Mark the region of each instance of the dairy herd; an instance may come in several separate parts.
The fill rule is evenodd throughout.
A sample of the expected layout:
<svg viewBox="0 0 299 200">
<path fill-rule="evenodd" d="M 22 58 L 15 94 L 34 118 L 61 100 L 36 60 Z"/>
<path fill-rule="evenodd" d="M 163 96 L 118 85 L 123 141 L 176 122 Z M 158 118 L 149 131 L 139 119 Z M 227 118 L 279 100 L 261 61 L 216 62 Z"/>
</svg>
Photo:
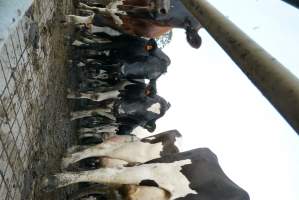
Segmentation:
<svg viewBox="0 0 299 200">
<path fill-rule="evenodd" d="M 66 21 L 75 25 L 79 31 L 71 45 L 75 48 L 72 55 L 72 62 L 79 72 L 79 86 L 77 90 L 69 90 L 67 98 L 80 104 L 79 109 L 71 113 L 71 120 L 78 120 L 80 126 L 78 130 L 80 145 L 69 148 L 62 160 L 61 167 L 64 172 L 43 178 L 43 187 L 47 192 L 76 183 L 87 183 L 68 198 L 72 200 L 80 199 L 169 200 L 249 200 L 247 192 L 230 180 L 221 169 L 215 154 L 206 148 L 200 148 L 180 153 L 177 143 L 183 136 L 175 129 L 143 138 L 131 134 L 136 127 L 142 127 L 150 132 L 156 131 L 156 121 L 164 115 L 171 106 L 163 97 L 158 95 L 156 82 L 159 77 L 167 72 L 167 68 L 170 64 L 170 59 L 158 46 L 155 40 L 150 38 L 161 36 L 172 28 L 182 28 L 186 30 L 187 40 L 192 47 L 197 48 L 201 45 L 201 39 L 197 32 L 200 27 L 199 23 L 183 6 L 179 0 L 83 0 L 74 2 L 80 15 L 70 15 L 66 17 Z"/>
</svg>

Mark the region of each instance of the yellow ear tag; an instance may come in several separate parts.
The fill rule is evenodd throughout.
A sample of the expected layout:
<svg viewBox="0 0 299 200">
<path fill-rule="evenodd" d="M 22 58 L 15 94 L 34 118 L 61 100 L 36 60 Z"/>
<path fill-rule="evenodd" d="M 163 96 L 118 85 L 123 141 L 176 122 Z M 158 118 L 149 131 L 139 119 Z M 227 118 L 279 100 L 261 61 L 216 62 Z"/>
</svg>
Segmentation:
<svg viewBox="0 0 299 200">
<path fill-rule="evenodd" d="M 146 45 L 145 48 L 148 52 L 149 51 L 153 49 L 153 46 L 151 45 Z"/>
</svg>

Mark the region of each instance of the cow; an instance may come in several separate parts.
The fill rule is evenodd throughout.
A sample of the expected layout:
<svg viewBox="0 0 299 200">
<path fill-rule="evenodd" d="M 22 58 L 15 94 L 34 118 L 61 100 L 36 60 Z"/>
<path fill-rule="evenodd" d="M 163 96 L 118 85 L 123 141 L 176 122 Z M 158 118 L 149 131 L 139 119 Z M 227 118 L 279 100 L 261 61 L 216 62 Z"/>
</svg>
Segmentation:
<svg viewBox="0 0 299 200">
<path fill-rule="evenodd" d="M 134 13 L 134 9 L 126 10 L 124 11 L 125 6 L 139 6 L 145 1 L 114 0 L 110 0 L 106 8 L 102 8 L 88 5 L 83 3 L 79 3 L 79 8 L 89 10 L 91 10 L 96 13 L 89 16 L 83 17 L 72 15 L 68 15 L 66 19 L 69 22 L 77 24 L 93 24 L 99 26 L 110 27 L 118 31 L 133 35 L 151 38 L 156 38 L 164 34 L 174 28 L 181 28 L 185 29 L 188 43 L 194 48 L 199 48 L 201 45 L 201 38 L 198 34 L 198 30 L 202 27 L 198 21 L 185 7 L 180 0 L 170 0 L 170 4 L 169 11 L 164 14 L 154 14 L 150 12 L 143 15 L 138 14 L 138 16 Z M 106 16 L 102 14 L 106 14 Z"/>
<path fill-rule="evenodd" d="M 193 150 L 167 155 L 147 162 L 139 165 L 125 167 L 111 168 L 104 168 L 76 173 L 77 172 L 67 172 L 49 176 L 43 180 L 42 185 L 44 189 L 49 191 L 66 186 L 71 184 L 83 182 L 99 183 L 107 185 L 118 185 L 117 189 L 126 186 L 130 187 L 121 194 L 128 195 L 123 198 L 134 198 L 137 200 L 151 199 L 160 200 L 244 200 L 250 200 L 248 193 L 227 177 L 219 165 L 217 157 L 212 151 L 206 148 L 199 148 Z"/>
<path fill-rule="evenodd" d="M 82 31 L 81 35 L 83 35 L 73 42 L 72 45 L 77 47 L 81 49 L 91 49 L 99 51 L 106 51 L 106 54 L 111 55 L 117 59 L 124 60 L 128 62 L 132 62 L 139 57 L 147 57 L 154 53 L 159 57 L 166 59 L 164 60 L 169 60 L 169 58 L 163 58 L 167 57 L 158 47 L 156 41 L 153 39 L 147 39 L 134 36 L 126 34 L 116 35 L 118 36 L 112 36 L 102 31 L 105 30 L 98 29 L 99 32 L 94 33 L 90 34 L 85 31 Z"/>
<path fill-rule="evenodd" d="M 160 14 L 167 14 L 170 8 L 170 1 L 168 0 L 126 0 L 126 2 L 122 3 L 125 5 L 119 5 L 123 8 L 121 9 L 126 9 L 126 11 L 129 11 L 137 15 L 140 14 Z M 101 7 L 109 5 L 113 1 L 109 0 L 74 0 L 74 6 L 77 7 L 80 2 L 83 3 L 93 6 L 96 6 Z"/>
<path fill-rule="evenodd" d="M 170 108 L 170 104 L 163 98 L 157 95 L 147 96 L 143 96 L 143 98 L 136 98 L 128 96 L 128 98 L 119 99 L 115 101 L 112 108 L 106 107 L 108 108 L 97 108 L 86 110 L 71 112 L 71 121 L 87 117 L 91 117 L 97 115 L 103 116 L 113 121 L 120 122 L 126 124 L 132 124 L 143 127 L 152 132 L 155 130 L 155 121 L 165 115 L 166 111 Z"/>
<path fill-rule="evenodd" d="M 153 80 L 148 83 L 150 84 L 144 84 L 146 83 L 136 81 L 132 82 L 129 82 L 125 85 L 124 85 L 117 90 L 114 90 L 102 92 L 86 91 L 88 92 L 74 92 L 68 91 L 69 93 L 67 96 L 68 99 L 88 99 L 92 101 L 99 102 L 104 101 L 110 99 L 117 99 L 126 98 L 130 99 L 135 98 L 133 99 L 143 98 L 146 96 L 153 96 L 157 94 L 156 84 L 156 80 Z"/>
<path fill-rule="evenodd" d="M 76 146 L 71 148 L 71 150 L 68 150 L 68 154 L 62 159 L 62 168 L 65 169 L 71 164 L 87 158 L 96 157 L 107 157 L 114 160 L 121 160 L 117 162 L 122 164 L 135 163 L 141 163 L 170 154 L 179 152 L 179 148 L 176 142 L 180 139 L 182 135 L 176 130 L 172 130 L 141 139 L 133 135 L 117 135 L 107 139 L 100 144 L 96 145 L 90 147 L 80 151 L 75 151 L 82 148 Z M 103 165 L 106 167 L 108 165 Z"/>
<path fill-rule="evenodd" d="M 79 51 L 80 58 L 85 57 L 94 59 L 88 61 L 82 62 L 85 68 L 89 68 L 101 70 L 105 70 L 108 77 L 112 74 L 119 79 L 147 79 L 151 80 L 153 79 L 157 80 L 161 75 L 167 72 L 167 68 L 171 62 L 169 58 L 157 45 L 156 41 L 152 39 L 149 40 L 125 34 L 118 36 L 109 36 L 106 34 L 102 34 L 102 37 L 107 37 L 112 42 L 105 43 L 91 42 L 87 43 L 76 41 L 72 44 L 77 46 L 80 49 L 84 49 L 83 51 Z M 94 51 L 108 51 L 107 55 L 95 53 Z M 94 77 L 99 77 L 99 74 L 95 74 Z"/>
</svg>

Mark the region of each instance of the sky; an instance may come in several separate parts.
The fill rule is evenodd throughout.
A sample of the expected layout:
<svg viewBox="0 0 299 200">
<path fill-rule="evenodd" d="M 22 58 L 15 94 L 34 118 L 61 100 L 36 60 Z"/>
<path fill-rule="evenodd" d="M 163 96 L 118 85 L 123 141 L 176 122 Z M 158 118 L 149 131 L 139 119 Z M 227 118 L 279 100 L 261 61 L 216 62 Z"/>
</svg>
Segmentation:
<svg viewBox="0 0 299 200">
<path fill-rule="evenodd" d="M 202 47 L 198 50 L 192 49 L 185 40 L 185 34 L 183 30 L 175 30 L 172 42 L 164 50 L 172 61 L 167 74 L 160 78 L 158 82 L 158 93 L 170 102 L 172 106 L 165 116 L 158 121 L 156 133 L 172 129 L 178 129 L 183 135 L 183 150 L 187 150 L 202 147 L 207 147 L 217 154 L 220 163 L 226 174 L 234 181 L 248 192 L 252 200 L 263 200 L 267 199 L 276 200 L 299 200 L 299 137 L 280 115 L 238 68 L 204 29 L 199 32 L 203 39 Z M 270 0 L 208 0 L 213 5 L 290 70 L 299 77 L 299 10 L 292 7 L 280 1 Z"/>
</svg>

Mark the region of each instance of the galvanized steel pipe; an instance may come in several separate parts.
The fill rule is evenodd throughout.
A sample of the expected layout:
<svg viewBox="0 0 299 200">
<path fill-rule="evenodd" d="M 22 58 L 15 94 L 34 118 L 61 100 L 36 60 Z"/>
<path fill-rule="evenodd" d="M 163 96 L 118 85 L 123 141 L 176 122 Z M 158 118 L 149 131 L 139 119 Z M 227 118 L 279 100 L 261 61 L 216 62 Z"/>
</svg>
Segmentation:
<svg viewBox="0 0 299 200">
<path fill-rule="evenodd" d="M 208 2 L 204 0 L 181 0 L 188 10 L 190 10 L 203 26 L 225 51 L 231 58 L 248 77 L 253 83 L 280 113 L 288 122 L 299 135 L 299 79 L 294 75 L 285 67 L 269 54 L 236 26 Z"/>
</svg>

